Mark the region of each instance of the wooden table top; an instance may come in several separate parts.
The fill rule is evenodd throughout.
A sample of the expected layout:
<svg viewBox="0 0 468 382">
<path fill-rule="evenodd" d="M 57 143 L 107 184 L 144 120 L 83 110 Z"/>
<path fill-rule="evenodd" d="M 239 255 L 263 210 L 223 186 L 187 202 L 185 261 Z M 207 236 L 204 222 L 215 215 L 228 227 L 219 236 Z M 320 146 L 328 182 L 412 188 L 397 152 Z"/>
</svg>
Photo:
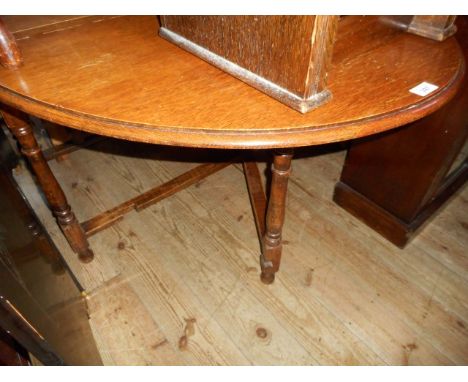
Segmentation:
<svg viewBox="0 0 468 382">
<path fill-rule="evenodd" d="M 231 148 L 262 148 L 307 146 L 361 137 L 405 124 L 431 113 L 447 102 L 458 91 L 464 72 L 464 59 L 455 38 L 437 42 L 402 32 L 385 25 L 376 17 L 346 17 L 340 23 L 329 79 L 329 87 L 334 97 L 330 102 L 306 114 L 302 114 L 284 105 L 159 37 L 157 19 L 151 16 L 127 17 L 96 17 L 76 19 L 69 23 L 59 23 L 40 28 L 35 34 L 25 19 L 4 18 L 14 32 L 16 22 L 24 27 L 16 35 L 25 63 L 19 70 L 0 69 L 0 101 L 34 115 L 63 125 L 97 134 L 136 141 L 183 146 Z M 425 97 L 412 94 L 408 90 L 424 81 L 439 86 L 438 90 Z"/>
</svg>

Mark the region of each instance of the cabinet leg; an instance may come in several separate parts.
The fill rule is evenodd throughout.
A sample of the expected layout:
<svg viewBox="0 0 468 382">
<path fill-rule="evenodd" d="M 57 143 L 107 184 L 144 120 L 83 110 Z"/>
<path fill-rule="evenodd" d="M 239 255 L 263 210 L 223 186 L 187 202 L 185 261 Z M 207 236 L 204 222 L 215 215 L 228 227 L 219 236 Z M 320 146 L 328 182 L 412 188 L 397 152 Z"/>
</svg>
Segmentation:
<svg viewBox="0 0 468 382">
<path fill-rule="evenodd" d="M 266 284 L 271 284 L 275 278 L 275 274 L 279 269 L 282 251 L 282 231 L 285 215 L 286 200 L 288 180 L 291 170 L 291 163 L 293 155 L 292 150 L 284 150 L 274 154 L 274 160 L 272 168 L 272 177 L 270 194 L 266 218 L 266 230 L 263 238 L 262 253 L 260 259 L 261 271 L 261 281 Z"/>
<path fill-rule="evenodd" d="M 22 153 L 27 157 L 49 204 L 51 210 L 71 247 L 78 255 L 79 259 L 83 262 L 90 262 L 94 256 L 81 225 L 78 222 L 67 201 L 64 193 L 46 161 L 38 145 L 28 121 L 27 116 L 23 113 L 5 106 L 2 106 L 1 112 L 6 124 L 20 144 Z"/>
</svg>

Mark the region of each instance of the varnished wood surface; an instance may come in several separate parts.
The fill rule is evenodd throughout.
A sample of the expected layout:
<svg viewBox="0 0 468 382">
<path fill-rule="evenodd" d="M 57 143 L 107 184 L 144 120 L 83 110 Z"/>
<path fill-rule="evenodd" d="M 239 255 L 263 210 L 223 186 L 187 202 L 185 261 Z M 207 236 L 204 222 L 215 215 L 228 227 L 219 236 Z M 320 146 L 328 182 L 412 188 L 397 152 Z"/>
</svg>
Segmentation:
<svg viewBox="0 0 468 382">
<path fill-rule="evenodd" d="M 251 204 L 258 237 L 262 239 L 265 232 L 265 222 L 267 207 L 267 200 L 257 163 L 252 160 L 243 162 L 243 170 L 249 192 L 249 196 Z"/>
<path fill-rule="evenodd" d="M 467 187 L 402 252 L 331 201 L 343 165 L 345 150 L 306 157 L 301 150 L 296 150 L 293 172 L 289 184 L 281 275 L 269 288 L 259 283 L 258 242 L 241 166 L 230 166 L 195 185 L 138 213 L 132 212 L 122 221 L 90 238 L 90 243 L 100 255 L 90 264 L 82 265 L 70 249 L 51 216 L 26 170 L 18 172 L 17 179 L 87 292 L 91 325 L 104 363 L 108 365 L 200 365 L 356 364 L 423 365 L 468 364 L 468 274 Z M 196 157 L 188 163 L 157 155 L 152 146 L 139 146 L 126 142 L 103 143 L 97 149 L 88 148 L 72 153 L 63 162 L 50 161 L 52 169 L 63 186 L 80 220 L 89 219 L 98 209 L 103 211 L 175 177 L 198 164 Z"/>
<path fill-rule="evenodd" d="M 456 16 L 430 15 L 418 15 L 414 16 L 408 28 L 408 32 L 412 33 L 437 40 L 442 41 L 447 38 L 454 34 L 457 30 L 455 23 Z"/>
<path fill-rule="evenodd" d="M 50 33 L 61 30 L 76 27 L 91 21 L 102 20 L 104 16 L 87 16 L 71 15 L 67 16 L 61 15 L 37 15 L 33 16 L 4 16 L 2 17 L 5 21 L 7 27 L 11 33 L 13 33 L 16 39 L 27 39 L 39 34 Z"/>
<path fill-rule="evenodd" d="M 455 97 L 446 105 L 436 112 L 411 124 L 396 130 L 352 142 L 347 157 L 340 180 L 337 186 L 336 201 L 359 217 L 398 246 L 404 246 L 422 225 L 456 190 L 456 185 L 461 186 L 468 175 L 468 153 L 462 149 L 468 137 L 468 78 L 465 77 L 462 87 Z M 467 60 L 468 56 L 468 16 L 457 17 L 458 32 L 455 36 Z M 450 171 L 456 171 L 455 176 L 449 176 Z"/>
<path fill-rule="evenodd" d="M 22 63 L 22 57 L 19 49 L 13 36 L 0 18 L 0 65 L 8 69 L 12 70 L 18 68 Z"/>
<path fill-rule="evenodd" d="M 93 252 L 90 248 L 81 225 L 77 221 L 64 193 L 47 163 L 34 135 L 26 114 L 22 113 L 16 109 L 12 109 L 5 107 L 0 110 L 6 124 L 21 146 L 21 153 L 27 158 L 37 177 L 38 182 L 50 206 L 52 212 L 70 244 L 73 249 L 84 262 L 88 262 L 92 260 L 94 256 Z"/>
<path fill-rule="evenodd" d="M 273 162 L 271 168 L 272 175 L 271 180 L 271 188 L 268 201 L 265 224 L 265 233 L 262 242 L 262 254 L 260 258 L 261 270 L 261 280 L 266 284 L 271 284 L 275 278 L 275 274 L 279 269 L 282 253 L 283 240 L 282 235 L 283 226 L 285 218 L 288 181 L 291 173 L 291 165 L 293 154 L 292 150 L 283 150 L 274 154 Z M 256 208 L 254 203 L 253 208 Z"/>
<path fill-rule="evenodd" d="M 296 110 L 305 113 L 330 100 L 330 93 L 326 87 L 327 79 L 339 16 L 312 15 L 278 16 L 160 16 L 161 25 L 160 36 L 232 75 Z"/>
<path fill-rule="evenodd" d="M 162 26 L 184 37 L 224 58 L 281 86 L 297 95 L 305 96 L 306 90 L 306 79 L 309 67 L 312 45 L 310 40 L 316 21 L 316 16 L 307 17 L 297 16 L 286 18 L 279 16 L 243 16 L 239 17 L 219 16 L 161 16 Z M 282 49 L 274 49 L 274 47 L 282 47 Z M 290 48 L 285 51 L 286 47 Z"/>
<path fill-rule="evenodd" d="M 439 43 L 380 25 L 376 17 L 347 17 L 345 22 L 340 23 L 332 67 L 329 76 L 329 87 L 334 96 L 331 101 L 306 115 L 294 111 L 157 36 L 157 22 L 155 17 L 115 17 L 81 22 L 69 28 L 59 28 L 18 41 L 24 60 L 23 67 L 15 71 L 0 68 L 0 101 L 27 111 L 32 114 L 64 125 L 91 132 L 130 140 L 186 146 L 237 148 L 286 147 L 310 145 L 359 137 L 398 126 L 421 117 L 437 109 L 457 91 L 465 67 L 458 46 L 453 37 Z M 426 97 L 420 97 L 407 91 L 424 80 L 439 85 L 439 90 Z"/>
</svg>

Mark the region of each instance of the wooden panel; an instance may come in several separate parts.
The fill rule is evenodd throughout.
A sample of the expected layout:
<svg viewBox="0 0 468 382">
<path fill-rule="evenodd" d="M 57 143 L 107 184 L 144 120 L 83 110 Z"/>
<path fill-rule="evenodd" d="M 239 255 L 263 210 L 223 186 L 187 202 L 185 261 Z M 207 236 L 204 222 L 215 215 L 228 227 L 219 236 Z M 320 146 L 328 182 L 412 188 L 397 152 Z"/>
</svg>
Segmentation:
<svg viewBox="0 0 468 382">
<path fill-rule="evenodd" d="M 453 161 L 463 145 L 468 133 L 466 122 L 466 103 L 468 99 L 468 92 L 464 91 L 457 99 L 446 108 L 425 119 L 399 130 L 361 142 L 356 142 L 350 150 L 347 161 L 343 170 L 342 181 L 380 206 L 409 224 L 421 209 L 437 192 Z"/>
<path fill-rule="evenodd" d="M 305 96 L 305 81 L 309 67 L 309 59 L 312 47 L 311 38 L 316 20 L 316 16 L 292 16 L 288 17 L 280 16 L 161 16 L 162 26 L 184 37 L 226 59 L 250 71 L 291 91 L 297 95 Z"/>
<path fill-rule="evenodd" d="M 28 352 L 16 341 L 7 333 L 0 327 L 0 366 L 28 366 L 30 363 Z"/>
<path fill-rule="evenodd" d="M 0 321 L 8 323 L 12 336 L 45 364 L 54 364 L 66 362 L 68 364 L 101 364 L 100 360 L 89 325 L 85 302 L 80 294 L 82 288 L 68 271 L 60 254 L 40 225 L 10 176 L 5 175 L 2 169 L 0 179 L 0 299 L 3 311 Z"/>
<path fill-rule="evenodd" d="M 275 98 L 302 112 L 306 112 L 324 102 L 330 97 L 326 88 L 326 80 L 332 53 L 335 32 L 339 16 L 161 16 L 162 28 L 160 32 L 161 36 L 175 43 Z M 187 40 L 180 40 L 179 36 Z"/>
</svg>

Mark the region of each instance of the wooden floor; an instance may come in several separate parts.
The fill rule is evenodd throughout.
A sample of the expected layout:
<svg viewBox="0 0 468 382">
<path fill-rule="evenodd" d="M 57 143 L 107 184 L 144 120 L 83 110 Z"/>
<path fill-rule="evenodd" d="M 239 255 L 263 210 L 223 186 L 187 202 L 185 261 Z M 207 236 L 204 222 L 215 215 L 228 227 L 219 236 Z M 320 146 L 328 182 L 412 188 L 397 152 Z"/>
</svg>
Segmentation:
<svg viewBox="0 0 468 382">
<path fill-rule="evenodd" d="M 448 205 L 405 250 L 399 250 L 332 202 L 333 187 L 340 174 L 346 151 L 314 149 L 295 160 L 289 190 L 284 238 L 285 242 L 282 265 L 274 285 L 266 286 L 259 281 L 259 247 L 241 166 L 233 165 L 191 187 L 141 212 L 132 212 L 121 222 L 91 237 L 90 241 L 97 258 L 88 265 L 80 264 L 69 248 L 46 207 L 27 171 L 17 171 L 16 175 L 31 202 L 87 292 L 91 326 L 105 365 L 329 365 L 358 364 L 423 365 L 468 364 L 468 187 L 456 195 Z M 49 162 L 66 192 L 79 220 L 83 221 L 183 172 L 195 164 L 191 151 L 185 161 L 177 162 L 167 157 L 168 148 L 111 141 L 69 155 L 63 162 Z"/>
</svg>

